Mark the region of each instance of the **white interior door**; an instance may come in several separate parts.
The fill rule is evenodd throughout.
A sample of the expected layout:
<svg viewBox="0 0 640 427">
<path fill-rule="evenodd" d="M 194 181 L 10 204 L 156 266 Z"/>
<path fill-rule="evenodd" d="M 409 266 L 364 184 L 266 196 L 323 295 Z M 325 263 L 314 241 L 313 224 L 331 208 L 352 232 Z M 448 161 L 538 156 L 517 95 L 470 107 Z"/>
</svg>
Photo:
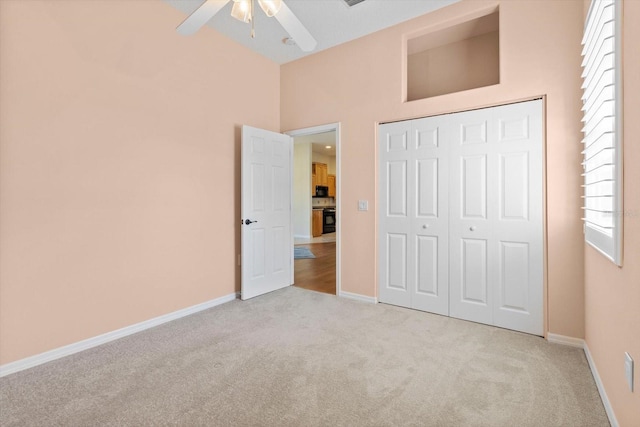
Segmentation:
<svg viewBox="0 0 640 427">
<path fill-rule="evenodd" d="M 379 301 L 447 315 L 449 310 L 448 303 L 448 210 L 447 181 L 448 157 L 447 148 L 440 139 L 442 118 L 424 118 L 424 119 L 386 124 L 379 126 L 380 158 L 379 236 L 382 240 L 379 247 L 380 283 Z"/>
<path fill-rule="evenodd" d="M 242 268 L 241 287 L 241 296 L 243 300 L 282 288 L 292 284 L 293 248 L 291 233 L 291 170 L 293 141 L 289 136 L 243 125 L 242 132 L 242 142 L 241 215 L 242 219 L 241 232 L 241 264 Z"/>
</svg>

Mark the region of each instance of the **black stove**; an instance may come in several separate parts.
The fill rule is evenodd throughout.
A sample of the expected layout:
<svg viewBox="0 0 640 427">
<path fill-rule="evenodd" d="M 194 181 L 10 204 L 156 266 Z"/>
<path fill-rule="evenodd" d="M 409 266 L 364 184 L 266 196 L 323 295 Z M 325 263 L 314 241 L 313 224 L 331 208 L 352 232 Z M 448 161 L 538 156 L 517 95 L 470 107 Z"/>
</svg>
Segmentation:
<svg viewBox="0 0 640 427">
<path fill-rule="evenodd" d="M 335 207 L 333 208 L 323 208 L 323 234 L 336 232 L 336 218 L 335 220 L 336 211 Z"/>
</svg>

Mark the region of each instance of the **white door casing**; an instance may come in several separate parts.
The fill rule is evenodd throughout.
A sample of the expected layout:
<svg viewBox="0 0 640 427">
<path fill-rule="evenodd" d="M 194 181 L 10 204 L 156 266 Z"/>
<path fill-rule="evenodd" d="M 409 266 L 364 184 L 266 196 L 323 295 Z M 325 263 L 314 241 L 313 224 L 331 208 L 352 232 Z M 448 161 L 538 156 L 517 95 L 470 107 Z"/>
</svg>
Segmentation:
<svg viewBox="0 0 640 427">
<path fill-rule="evenodd" d="M 341 124 L 337 122 L 288 131 L 286 134 L 294 138 L 302 136 L 306 136 L 330 132 L 335 132 L 336 154 L 336 176 L 341 177 Z M 341 237 L 342 233 L 341 220 L 341 209 L 337 209 L 335 218 L 336 220 L 336 294 L 339 296 L 352 296 L 352 294 L 343 292 L 341 286 Z M 336 195 L 335 200 L 338 207 L 342 206 L 341 199 L 341 179 L 336 179 Z M 294 272 L 292 268 L 292 275 L 291 282 L 294 283 Z M 309 185 L 311 182 L 309 177 Z"/>
<path fill-rule="evenodd" d="M 242 129 L 241 226 L 241 297 L 244 300 L 288 286 L 292 284 L 293 248 L 291 233 L 291 171 L 293 142 L 290 136 L 251 127 L 244 125 Z"/>
<path fill-rule="evenodd" d="M 380 301 L 540 335 L 543 335 L 543 289 L 542 100 L 533 101 L 403 122 L 381 125 L 379 129 L 380 185 L 379 243 Z M 445 290 L 439 290 L 439 294 L 447 296 L 446 310 L 429 308 L 421 302 L 420 287 L 410 286 L 419 270 L 423 278 L 430 272 L 442 278 Z M 416 205 L 427 206 L 424 202 L 426 194 L 416 188 L 438 188 L 439 211 L 447 216 L 429 225 L 429 234 L 424 235 L 422 227 L 423 212 L 412 219 L 402 217 L 403 208 L 412 213 Z M 429 129 L 437 129 L 438 149 L 423 157 L 418 150 L 412 152 L 420 127 L 425 135 Z M 437 239 L 439 250 L 416 255 L 418 248 Z M 417 165 L 428 171 L 428 164 L 438 164 L 438 173 L 420 173 Z M 406 138 L 407 149 L 402 152 L 402 138 Z M 443 259 L 448 276 L 441 275 Z M 411 246 L 410 241 L 421 242 L 421 246 Z M 392 156 L 389 147 L 397 149 Z"/>
<path fill-rule="evenodd" d="M 379 231 L 380 301 L 446 315 L 449 311 L 448 304 L 448 197 L 447 193 L 448 167 L 447 147 L 441 143 L 441 127 L 442 117 L 387 124 L 379 127 L 380 154 L 379 211 Z"/>
</svg>

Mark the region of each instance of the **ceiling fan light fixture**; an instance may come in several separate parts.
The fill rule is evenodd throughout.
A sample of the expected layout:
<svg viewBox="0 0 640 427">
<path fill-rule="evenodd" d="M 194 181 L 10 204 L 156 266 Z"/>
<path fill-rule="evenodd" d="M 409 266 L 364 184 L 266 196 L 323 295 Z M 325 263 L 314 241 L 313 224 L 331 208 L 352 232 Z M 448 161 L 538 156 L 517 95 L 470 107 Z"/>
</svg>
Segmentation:
<svg viewBox="0 0 640 427">
<path fill-rule="evenodd" d="M 233 7 L 231 12 L 231 16 L 238 20 L 242 22 L 247 23 L 251 22 L 252 18 L 251 7 L 252 9 L 251 0 L 233 0 Z"/>
<path fill-rule="evenodd" d="M 282 5 L 282 0 L 257 0 L 260 6 L 264 12 L 268 17 L 272 17 L 277 14 L 280 9 Z"/>
<path fill-rule="evenodd" d="M 178 33 L 185 35 L 193 34 L 204 25 L 229 3 L 233 1 L 231 13 L 232 17 L 242 22 L 251 24 L 250 38 L 255 38 L 255 21 L 254 17 L 256 0 L 205 0 L 202 4 L 183 21 L 177 28 Z M 295 44 L 304 52 L 313 51 L 317 46 L 317 42 L 288 6 L 284 0 L 257 0 L 267 17 L 275 17 L 278 22 L 290 36 L 282 41 L 286 44 Z"/>
</svg>

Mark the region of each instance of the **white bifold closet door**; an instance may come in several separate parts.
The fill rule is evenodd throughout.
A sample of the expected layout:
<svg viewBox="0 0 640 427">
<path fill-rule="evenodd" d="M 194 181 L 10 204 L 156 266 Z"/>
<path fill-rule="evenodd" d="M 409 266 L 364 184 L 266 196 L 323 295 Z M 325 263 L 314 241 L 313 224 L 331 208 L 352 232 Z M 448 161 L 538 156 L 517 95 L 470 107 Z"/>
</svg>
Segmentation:
<svg viewBox="0 0 640 427">
<path fill-rule="evenodd" d="M 543 335 L 542 122 L 542 100 L 532 101 L 459 113 L 380 125 L 379 130 L 379 301 L 539 335 Z"/>
<path fill-rule="evenodd" d="M 379 187 L 381 191 L 379 225 L 379 266 L 381 282 L 379 301 L 445 315 L 449 314 L 448 243 L 448 150 L 441 140 L 443 116 L 408 121 L 380 125 L 379 132 L 381 163 Z"/>
</svg>

